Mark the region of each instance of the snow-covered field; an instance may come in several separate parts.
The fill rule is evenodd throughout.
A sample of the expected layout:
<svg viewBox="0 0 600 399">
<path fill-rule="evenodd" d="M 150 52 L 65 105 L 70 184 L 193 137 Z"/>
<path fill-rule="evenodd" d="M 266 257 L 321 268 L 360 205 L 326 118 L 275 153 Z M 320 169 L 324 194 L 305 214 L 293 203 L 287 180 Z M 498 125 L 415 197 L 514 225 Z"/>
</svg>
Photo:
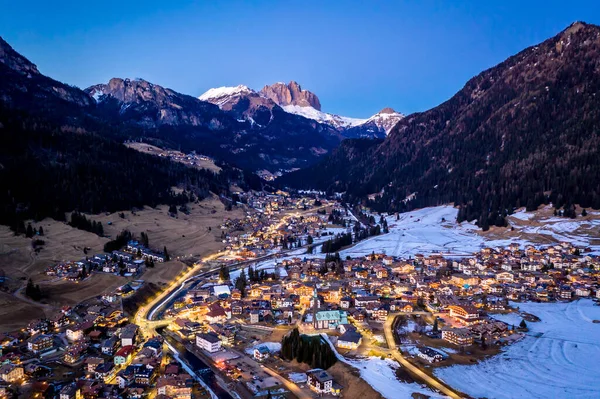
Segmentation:
<svg viewBox="0 0 600 399">
<path fill-rule="evenodd" d="M 401 214 L 398 221 L 394 216 L 386 218 L 391 232 L 367 239 L 348 249 L 341 252 L 342 257 L 348 256 L 355 257 L 367 255 L 373 252 L 384 252 L 388 255 L 403 257 L 409 257 L 419 253 L 426 255 L 437 253 L 450 257 L 468 256 L 484 247 L 505 247 L 512 243 L 518 243 L 523 247 L 530 244 L 539 245 L 540 240 L 535 240 L 537 235 L 544 235 L 544 242 L 548 244 L 564 241 L 580 246 L 591 247 L 593 251 L 600 252 L 600 245 L 593 245 L 591 239 L 600 237 L 600 232 L 594 236 L 576 231 L 582 229 L 600 228 L 600 219 L 571 219 L 560 217 L 541 218 L 532 213 L 521 211 L 515 213 L 508 218 L 515 230 L 513 236 L 500 239 L 491 239 L 479 233 L 476 224 L 469 222 L 456 223 L 456 217 L 459 209 L 449 205 L 419 209 Z M 532 226 L 525 223 L 534 219 Z M 590 216 L 598 213 L 590 210 Z M 521 223 L 513 223 L 512 217 Z"/>
<path fill-rule="evenodd" d="M 396 361 L 389 359 L 382 360 L 376 356 L 363 359 L 345 359 L 345 362 L 353 366 L 359 370 L 362 379 L 363 379 L 384 397 L 390 399 L 411 399 L 413 393 L 420 393 L 428 396 L 432 398 L 446 398 L 446 396 L 435 393 L 426 388 L 422 388 L 419 384 L 402 382 L 398 380 L 395 374 L 395 370 L 401 366 Z"/>
<path fill-rule="evenodd" d="M 512 241 L 496 241 L 491 244 L 486 243 L 483 237 L 476 233 L 477 228 L 474 224 L 466 222 L 459 224 L 456 221 L 458 210 L 450 205 L 442 206 L 426 208 L 400 214 L 398 220 L 393 216 L 387 218 L 390 233 L 367 239 L 340 253 L 343 257 L 348 256 L 355 257 L 367 255 L 373 252 L 384 252 L 388 255 L 406 257 L 413 256 L 418 253 L 426 254 L 440 253 L 449 256 L 466 256 L 478 251 L 487 245 L 506 246 Z"/>
<path fill-rule="evenodd" d="M 362 379 L 363 379 L 385 398 L 390 399 L 411 399 L 413 393 L 420 393 L 435 399 L 446 398 L 445 395 L 438 394 L 426 388 L 421 387 L 419 384 L 402 382 L 395 376 L 395 370 L 402 366 L 397 362 L 387 358 L 383 360 L 377 357 L 369 357 L 358 359 L 350 359 L 343 356 L 339 353 L 329 338 L 326 334 L 320 334 L 329 344 L 339 360 L 354 367 L 359 370 Z"/>
<path fill-rule="evenodd" d="M 445 205 L 420 209 L 400 214 L 398 220 L 393 216 L 386 217 L 390 232 L 364 240 L 350 248 L 340 252 L 341 257 L 361 257 L 375 252 L 404 258 L 413 257 L 419 253 L 424 255 L 439 254 L 452 258 L 469 256 L 485 247 L 499 248 L 506 247 L 512 243 L 517 243 L 523 247 L 530 244 L 541 245 L 539 240 L 534 240 L 537 235 L 545 234 L 543 242 L 547 245 L 564 241 L 571 242 L 576 245 L 590 247 L 596 253 L 600 253 L 600 245 L 592 245 L 590 237 L 574 230 L 596 227 L 600 230 L 600 219 L 592 220 L 560 218 L 562 217 L 538 218 L 534 213 L 518 212 L 508 217 L 515 229 L 512 237 L 497 239 L 488 238 L 480 233 L 478 228 L 474 223 L 468 222 L 456 223 L 457 209 L 450 205 Z M 315 238 L 314 254 L 305 254 L 307 248 L 300 248 L 290 253 L 287 258 L 297 257 L 306 258 L 324 257 L 318 245 L 331 236 Z M 268 260 L 258 264 L 258 268 L 272 268 L 278 260 Z M 536 219 L 532 226 L 514 223 L 512 218 L 520 222 L 527 222 Z M 590 211 L 589 214 L 594 215 L 598 212 Z M 344 229 L 337 229 L 337 232 L 344 232 Z"/>
<path fill-rule="evenodd" d="M 575 302 L 565 303 L 528 303 L 512 304 L 521 310 L 538 316 L 542 321 L 536 323 L 528 322 L 529 331 L 524 339 L 510 346 L 501 354 L 475 365 L 459 365 L 437 369 L 435 374 L 453 387 L 475 397 L 482 397 L 502 399 L 523 398 L 570 398 L 577 399 L 600 398 L 600 366 L 598 362 L 600 355 L 600 324 L 592 322 L 600 319 L 600 307 L 590 300 L 580 300 Z M 499 319 L 515 325 L 522 319 L 513 314 L 505 316 L 495 315 Z"/>
</svg>

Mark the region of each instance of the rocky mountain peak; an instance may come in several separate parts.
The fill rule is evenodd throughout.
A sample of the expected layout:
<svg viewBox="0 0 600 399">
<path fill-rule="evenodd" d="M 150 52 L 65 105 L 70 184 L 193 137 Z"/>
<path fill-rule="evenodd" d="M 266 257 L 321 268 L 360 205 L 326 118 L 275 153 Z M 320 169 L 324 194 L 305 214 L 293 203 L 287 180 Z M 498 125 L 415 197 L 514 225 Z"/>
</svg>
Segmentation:
<svg viewBox="0 0 600 399">
<path fill-rule="evenodd" d="M 303 90 L 299 84 L 295 81 L 291 81 L 287 84 L 280 82 L 271 85 L 267 85 L 261 89 L 259 93 L 265 97 L 269 98 L 282 107 L 292 105 L 303 107 L 311 107 L 321 112 L 321 105 L 317 96 L 313 93 L 307 90 Z"/>
<path fill-rule="evenodd" d="M 31 73 L 35 74 L 39 74 L 39 72 L 36 65 L 31 62 L 26 58 L 18 53 L 0 36 L 0 62 L 6 65 L 10 68 L 21 73 L 26 74 Z"/>
<path fill-rule="evenodd" d="M 380 114 L 393 114 L 398 113 L 395 110 L 390 107 L 385 107 L 387 108 L 383 108 L 379 113 Z"/>
</svg>

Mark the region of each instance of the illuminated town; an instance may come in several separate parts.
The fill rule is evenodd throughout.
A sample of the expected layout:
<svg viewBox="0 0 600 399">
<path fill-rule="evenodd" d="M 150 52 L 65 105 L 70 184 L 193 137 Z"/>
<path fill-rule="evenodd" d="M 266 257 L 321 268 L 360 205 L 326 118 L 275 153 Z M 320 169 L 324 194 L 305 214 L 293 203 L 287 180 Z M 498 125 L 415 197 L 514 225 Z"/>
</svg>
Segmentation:
<svg viewBox="0 0 600 399">
<path fill-rule="evenodd" d="M 598 284 L 599 258 L 585 254 L 589 250 L 565 242 L 548 246 L 511 244 L 504 248 L 485 247 L 469 256 L 449 257 L 439 254 L 418 254 L 405 258 L 386 255 L 384 247 L 359 257 L 339 256 L 344 249 L 387 233 L 397 216 L 372 214 L 366 209 L 350 209 L 346 205 L 315 192 L 292 195 L 282 191 L 275 194 L 240 194 L 238 205 L 245 209 L 245 219 L 225 219 L 220 227 L 223 250 L 198 260 L 163 289 L 144 295 L 144 281 L 139 279 L 73 307 L 65 307 L 53 318 L 32 320 L 26 328 L 2 334 L 1 396 L 8 397 L 16 390 L 36 396 L 46 395 L 48 389 L 60 389 L 60 398 L 216 398 L 344 396 L 344 379 L 325 370 L 334 362 L 370 358 L 391 359 L 408 370 L 422 395 L 461 397 L 465 396 L 440 380 L 429 370 L 474 359 L 479 361 L 493 356 L 524 337 L 537 316 L 516 310 L 520 301 L 563 302 L 600 295 Z M 109 253 L 89 255 L 86 259 L 50 266 L 45 273 L 76 283 L 99 273 L 136 275 L 148 267 L 163 267 L 169 255 L 148 249 L 140 241 L 130 240 L 124 247 Z M 297 342 L 308 339 L 312 346 L 299 351 Z"/>
</svg>

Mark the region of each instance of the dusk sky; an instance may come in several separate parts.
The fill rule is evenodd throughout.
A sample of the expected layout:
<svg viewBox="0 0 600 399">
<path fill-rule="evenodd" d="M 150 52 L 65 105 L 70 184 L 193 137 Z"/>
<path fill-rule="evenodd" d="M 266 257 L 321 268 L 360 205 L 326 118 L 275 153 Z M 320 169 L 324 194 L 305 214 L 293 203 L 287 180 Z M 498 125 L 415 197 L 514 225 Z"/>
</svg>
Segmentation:
<svg viewBox="0 0 600 399">
<path fill-rule="evenodd" d="M 41 72 L 58 80 L 84 88 L 93 84 L 106 82 L 113 77 L 138 77 L 196 97 L 211 87 L 244 84 L 257 90 L 270 83 L 294 80 L 319 96 L 324 111 L 355 117 L 367 117 L 387 106 L 404 113 L 426 110 L 448 99 L 473 76 L 525 48 L 553 36 L 576 20 L 600 24 L 600 6 L 597 1 L 574 1 L 565 6 L 563 1 L 445 1 L 338 2 L 334 1 L 221 1 L 217 2 L 163 1 L 62 1 L 13 2 L 0 13 L 0 35 L 19 52 L 38 65 Z"/>
</svg>

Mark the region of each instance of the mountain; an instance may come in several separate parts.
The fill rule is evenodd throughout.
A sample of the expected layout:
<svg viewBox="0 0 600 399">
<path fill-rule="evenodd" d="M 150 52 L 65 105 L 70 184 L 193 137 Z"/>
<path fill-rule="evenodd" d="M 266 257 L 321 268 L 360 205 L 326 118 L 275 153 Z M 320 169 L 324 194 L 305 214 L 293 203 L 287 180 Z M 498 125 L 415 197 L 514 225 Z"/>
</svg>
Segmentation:
<svg viewBox="0 0 600 399">
<path fill-rule="evenodd" d="M 113 123 L 143 128 L 141 137 L 158 145 L 206 154 L 240 167 L 254 171 L 265 170 L 275 173 L 308 166 L 338 146 L 342 137 L 335 129 L 285 112 L 274 102 L 245 87 L 211 89 L 200 98 L 195 98 L 140 79 L 127 79 L 113 78 L 108 83 L 91 86 L 85 90 L 96 103 L 98 114 Z"/>
<path fill-rule="evenodd" d="M 383 141 L 347 140 L 327 158 L 315 166 L 281 177 L 281 184 L 346 192 L 347 200 L 362 201 L 377 210 L 402 211 L 418 207 L 452 203 L 460 206 L 459 221 L 476 219 L 485 230 L 490 224 L 505 225 L 504 215 L 523 205 L 532 210 L 541 204 L 551 202 L 557 207 L 571 208 L 573 204 L 600 209 L 600 40 L 600 27 L 577 21 L 554 37 L 524 50 L 469 80 L 464 87 L 446 102 L 426 112 L 412 114 L 399 121 Z"/>
<path fill-rule="evenodd" d="M 5 106 L 16 109 L 35 109 L 36 113 L 55 118 L 63 117 L 63 122 L 67 122 L 67 114 L 80 115 L 80 111 L 93 107 L 93 100 L 81 90 L 54 80 L 41 74 L 33 63 L 18 53 L 5 41 L 0 36 L 0 100 Z M 72 112 L 65 112 L 68 108 Z"/>
<path fill-rule="evenodd" d="M 145 205 L 178 204 L 204 197 L 210 192 L 228 195 L 230 183 L 245 185 L 249 179 L 239 171 L 225 165 L 219 174 L 204 170 L 198 170 L 129 149 L 122 144 L 125 137 L 141 137 L 144 133 L 143 129 L 104 118 L 93 98 L 80 89 L 58 82 L 40 73 L 35 65 L 12 49 L 4 40 L 0 40 L 0 165 L 0 223 L 8 225 L 17 233 L 25 232 L 24 220 L 40 220 L 46 217 L 65 220 L 65 212 L 76 210 L 84 212 L 116 211 Z M 183 191 L 175 192 L 172 187 L 177 187 Z"/>
<path fill-rule="evenodd" d="M 348 138 L 366 138 L 371 137 L 384 138 L 400 120 L 404 118 L 404 115 L 388 107 L 382 110 L 361 123 L 347 128 L 344 132 L 344 136 Z"/>
<path fill-rule="evenodd" d="M 279 82 L 272 85 L 267 85 L 262 88 L 260 92 L 261 95 L 272 100 L 279 105 L 283 107 L 288 106 L 307 107 L 311 107 L 321 112 L 321 105 L 317 96 L 313 93 L 307 90 L 303 90 L 297 82 L 292 81 L 287 84 Z"/>
<path fill-rule="evenodd" d="M 229 113 L 239 120 L 249 121 L 254 126 L 262 127 L 268 125 L 273 119 L 273 107 L 279 108 L 276 103 L 244 85 L 239 85 L 235 87 L 222 87 L 210 89 L 202 95 L 198 97 L 199 100 L 206 101 L 216 105 L 222 110 Z"/>
<path fill-rule="evenodd" d="M 223 110 L 235 112 L 235 116 L 258 123 L 256 116 L 258 109 L 264 123 L 265 116 L 271 116 L 265 109 L 271 110 L 274 106 L 278 106 L 287 113 L 301 116 L 336 129 L 344 138 L 375 137 L 383 138 L 398 120 L 403 119 L 403 115 L 387 108 L 367 119 L 345 117 L 321 111 L 321 103 L 315 93 L 302 89 L 297 82 L 292 81 L 287 84 L 279 82 L 272 85 L 267 85 L 257 92 L 244 85 L 232 87 L 222 87 L 210 89 L 198 98 L 203 101 L 207 101 L 219 106 Z"/>
<path fill-rule="evenodd" d="M 320 123 L 327 124 L 341 131 L 348 128 L 365 123 L 364 119 L 351 118 L 323 112 L 318 97 L 313 93 L 303 89 L 296 81 L 292 81 L 287 84 L 279 82 L 272 85 L 267 85 L 262 88 L 259 93 L 263 96 L 270 99 L 283 108 L 286 112 L 302 116 L 306 118 L 318 121 Z"/>
<path fill-rule="evenodd" d="M 141 79 L 129 79 L 113 78 L 106 84 L 97 84 L 84 90 L 95 100 L 98 108 L 103 111 L 105 115 L 113 114 L 123 121 L 133 121 L 138 124 L 147 127 L 157 127 L 161 125 L 177 125 L 204 126 L 214 130 L 218 130 L 235 127 L 236 123 L 226 116 L 215 106 L 209 103 L 200 101 L 191 96 L 185 95 Z"/>
</svg>

